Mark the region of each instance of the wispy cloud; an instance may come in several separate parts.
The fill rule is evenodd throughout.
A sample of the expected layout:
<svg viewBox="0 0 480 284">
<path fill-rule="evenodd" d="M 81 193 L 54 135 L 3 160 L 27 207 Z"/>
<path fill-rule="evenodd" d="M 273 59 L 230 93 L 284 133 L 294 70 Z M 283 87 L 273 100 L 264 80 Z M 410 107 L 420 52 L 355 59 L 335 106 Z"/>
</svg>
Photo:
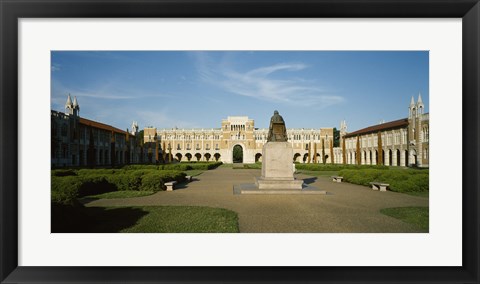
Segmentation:
<svg viewBox="0 0 480 284">
<path fill-rule="evenodd" d="M 326 107 L 343 102 L 344 98 L 326 90 L 314 82 L 300 78 L 297 73 L 308 68 L 307 64 L 297 62 L 291 63 L 280 63 L 268 66 L 264 66 L 243 72 L 235 70 L 231 65 L 215 63 L 206 53 L 199 52 L 195 54 L 197 71 L 201 80 L 207 82 L 233 94 L 250 97 L 275 103 L 279 103 L 302 106 Z"/>
<path fill-rule="evenodd" d="M 52 63 L 51 67 L 51 71 L 53 72 L 61 70 L 61 65 L 56 63 Z"/>
<path fill-rule="evenodd" d="M 195 123 L 184 121 L 179 120 L 174 118 L 175 116 L 171 113 L 169 109 L 165 108 L 157 111 L 133 111 L 135 119 L 139 122 L 140 127 L 144 127 L 153 126 L 159 128 L 171 128 L 175 127 L 182 128 L 199 128 Z"/>
<path fill-rule="evenodd" d="M 107 84 L 90 89 L 80 89 L 68 87 L 64 85 L 60 82 L 52 79 L 52 91 L 51 95 L 52 101 L 59 99 L 66 99 L 66 95 L 70 94 L 79 98 L 89 98 L 111 100 L 129 100 L 145 98 L 153 98 L 158 97 L 166 98 L 173 97 L 172 95 L 160 93 L 152 93 L 144 92 L 140 90 L 129 90 L 125 89 L 119 90 L 115 88 L 111 87 L 111 84 Z"/>
</svg>

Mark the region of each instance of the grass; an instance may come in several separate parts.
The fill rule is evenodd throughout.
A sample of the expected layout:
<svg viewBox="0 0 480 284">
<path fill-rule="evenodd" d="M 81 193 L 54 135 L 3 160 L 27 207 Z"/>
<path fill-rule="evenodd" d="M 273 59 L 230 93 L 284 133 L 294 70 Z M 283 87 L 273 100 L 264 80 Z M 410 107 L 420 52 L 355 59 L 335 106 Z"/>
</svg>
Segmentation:
<svg viewBox="0 0 480 284">
<path fill-rule="evenodd" d="M 383 214 L 395 218 L 412 225 L 423 231 L 428 232 L 429 230 L 429 207 L 399 207 L 395 208 L 386 208 L 379 210 Z"/>
<path fill-rule="evenodd" d="M 99 233 L 235 233 L 239 232 L 237 214 L 230 210 L 219 208 L 188 206 L 153 206 L 131 207 L 88 207 L 54 206 L 52 209 L 52 233 L 68 232 Z"/>
<path fill-rule="evenodd" d="M 429 191 L 426 191 L 422 192 L 401 192 L 403 193 L 414 196 L 422 197 L 427 198 L 429 198 Z"/>
<path fill-rule="evenodd" d="M 95 195 L 86 196 L 85 198 L 106 199 L 128 198 L 146 196 L 154 194 L 154 192 L 152 191 L 112 191 L 114 192 L 109 192 L 101 194 Z"/>
<path fill-rule="evenodd" d="M 313 176 L 336 176 L 338 175 L 338 171 L 319 171 L 301 170 L 297 170 L 297 173 L 300 174 L 308 175 Z"/>
<path fill-rule="evenodd" d="M 167 233 L 171 232 L 180 233 L 235 233 L 239 232 L 238 225 L 238 218 L 236 213 L 226 209 L 205 207 L 183 206 L 162 206 L 158 207 L 141 207 L 149 213 L 141 218 L 134 226 L 121 230 L 121 232 L 140 233 L 149 233 L 162 232 Z"/>
<path fill-rule="evenodd" d="M 429 170 L 405 169 L 391 169 L 387 170 L 383 169 L 344 169 L 339 171 L 339 175 L 344 177 L 345 182 L 366 186 L 370 186 L 369 183 L 374 181 L 388 183 L 391 191 L 403 193 L 412 192 L 428 192 L 429 188 Z"/>
</svg>

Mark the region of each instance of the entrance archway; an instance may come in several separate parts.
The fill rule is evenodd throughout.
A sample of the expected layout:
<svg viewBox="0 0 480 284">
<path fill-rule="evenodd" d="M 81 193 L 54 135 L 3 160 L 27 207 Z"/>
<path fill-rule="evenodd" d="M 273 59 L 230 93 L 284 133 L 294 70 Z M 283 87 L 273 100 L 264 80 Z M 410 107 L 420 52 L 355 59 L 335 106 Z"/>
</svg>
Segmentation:
<svg viewBox="0 0 480 284">
<path fill-rule="evenodd" d="M 262 154 L 261 153 L 257 153 L 255 156 L 255 162 L 262 162 L 262 158 L 261 160 L 262 157 Z"/>
<path fill-rule="evenodd" d="M 243 163 L 243 150 L 242 146 L 237 144 L 233 148 L 232 154 L 233 156 L 233 163 Z"/>
<path fill-rule="evenodd" d="M 411 162 L 411 166 L 415 167 L 416 165 L 417 167 L 417 154 L 415 149 L 412 149 L 410 152 L 410 156 L 411 156 L 410 160 Z"/>
</svg>

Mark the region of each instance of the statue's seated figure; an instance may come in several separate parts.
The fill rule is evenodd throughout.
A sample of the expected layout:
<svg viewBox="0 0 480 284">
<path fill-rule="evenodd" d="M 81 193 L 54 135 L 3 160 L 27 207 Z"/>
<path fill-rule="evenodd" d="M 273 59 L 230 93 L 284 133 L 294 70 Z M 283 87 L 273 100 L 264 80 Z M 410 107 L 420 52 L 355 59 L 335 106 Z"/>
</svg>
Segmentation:
<svg viewBox="0 0 480 284">
<path fill-rule="evenodd" d="M 274 114 L 271 118 L 267 140 L 267 142 L 287 142 L 288 139 L 286 129 L 285 122 L 282 117 L 277 110 L 276 111 L 275 109 Z"/>
</svg>

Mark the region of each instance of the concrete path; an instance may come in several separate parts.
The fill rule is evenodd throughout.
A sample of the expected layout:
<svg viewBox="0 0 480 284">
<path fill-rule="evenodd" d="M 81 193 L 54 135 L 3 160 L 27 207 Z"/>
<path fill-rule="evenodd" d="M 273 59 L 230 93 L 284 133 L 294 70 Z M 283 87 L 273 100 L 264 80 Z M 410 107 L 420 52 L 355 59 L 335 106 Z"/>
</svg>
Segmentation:
<svg viewBox="0 0 480 284">
<path fill-rule="evenodd" d="M 394 218 L 379 213 L 380 208 L 412 206 L 429 206 L 428 198 L 412 196 L 399 193 L 374 191 L 367 187 L 344 183 L 333 183 L 330 178 L 300 175 L 296 177 L 302 178 L 312 185 L 332 194 L 327 195 L 233 195 L 233 185 L 241 183 L 253 183 L 255 176 L 260 176 L 260 170 L 234 169 L 225 167 L 221 167 L 214 170 L 207 171 L 196 177 L 196 180 L 182 186 L 172 192 L 162 191 L 150 196 L 124 199 L 101 199 L 90 202 L 85 206 L 137 206 L 160 205 L 188 205 L 217 207 L 229 209 L 238 213 L 240 232 L 334 232 L 338 233 L 345 232 L 417 232 L 414 227 Z"/>
</svg>

